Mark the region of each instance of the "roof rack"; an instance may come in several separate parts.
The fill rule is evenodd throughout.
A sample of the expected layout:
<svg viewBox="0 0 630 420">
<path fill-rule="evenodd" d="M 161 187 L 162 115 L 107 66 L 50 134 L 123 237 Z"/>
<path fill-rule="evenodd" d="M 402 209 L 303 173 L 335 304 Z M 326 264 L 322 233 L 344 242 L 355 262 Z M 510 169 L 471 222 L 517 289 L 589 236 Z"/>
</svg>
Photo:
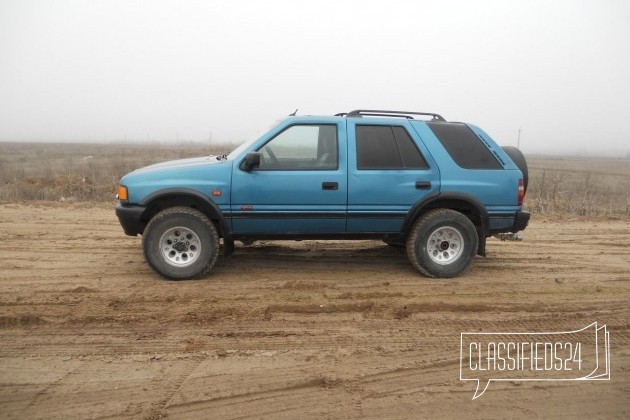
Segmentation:
<svg viewBox="0 0 630 420">
<path fill-rule="evenodd" d="M 413 115 L 431 116 L 433 121 L 446 121 L 441 115 L 434 113 L 417 112 L 401 111 L 379 110 L 354 110 L 347 113 L 340 113 L 335 116 L 359 117 L 366 116 L 373 116 L 394 117 L 410 119 L 414 119 Z"/>
</svg>

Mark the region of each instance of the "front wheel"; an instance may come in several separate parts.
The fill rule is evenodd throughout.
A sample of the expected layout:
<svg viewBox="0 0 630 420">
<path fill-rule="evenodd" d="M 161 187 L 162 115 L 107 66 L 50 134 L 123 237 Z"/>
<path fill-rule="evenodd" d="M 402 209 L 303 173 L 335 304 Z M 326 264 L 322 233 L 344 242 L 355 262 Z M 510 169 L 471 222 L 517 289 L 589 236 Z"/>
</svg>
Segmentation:
<svg viewBox="0 0 630 420">
<path fill-rule="evenodd" d="M 429 212 L 420 217 L 415 223 L 407 240 L 406 247 L 408 257 L 413 266 L 423 274 L 430 277 L 445 278 L 456 277 L 467 269 L 475 258 L 478 246 L 478 236 L 474 225 L 464 214 L 448 209 L 437 209 Z"/>
<path fill-rule="evenodd" d="M 146 227 L 143 236 L 143 248 L 145 257 L 149 265 L 160 275 L 171 280 L 178 280 L 198 278 L 202 277 L 208 273 L 217 261 L 219 253 L 219 238 L 215 224 L 202 213 L 194 209 L 186 207 L 173 207 L 162 211 L 152 218 Z"/>
</svg>

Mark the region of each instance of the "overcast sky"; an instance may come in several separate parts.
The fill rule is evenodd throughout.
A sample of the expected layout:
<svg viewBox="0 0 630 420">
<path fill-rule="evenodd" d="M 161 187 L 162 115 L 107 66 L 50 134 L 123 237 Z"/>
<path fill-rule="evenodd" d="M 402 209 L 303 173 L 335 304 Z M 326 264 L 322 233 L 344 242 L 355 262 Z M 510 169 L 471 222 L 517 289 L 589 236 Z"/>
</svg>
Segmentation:
<svg viewBox="0 0 630 420">
<path fill-rule="evenodd" d="M 240 142 L 264 133 L 277 120 L 299 108 L 299 114 L 329 114 L 361 108 L 440 112 L 447 120 L 470 122 L 480 126 L 502 145 L 515 144 L 521 127 L 521 148 L 527 152 L 555 151 L 629 153 L 630 145 L 630 0 L 556 1 L 341 1 L 158 1 L 58 1 L 0 0 L 0 141 L 114 141 L 129 140 Z"/>
</svg>

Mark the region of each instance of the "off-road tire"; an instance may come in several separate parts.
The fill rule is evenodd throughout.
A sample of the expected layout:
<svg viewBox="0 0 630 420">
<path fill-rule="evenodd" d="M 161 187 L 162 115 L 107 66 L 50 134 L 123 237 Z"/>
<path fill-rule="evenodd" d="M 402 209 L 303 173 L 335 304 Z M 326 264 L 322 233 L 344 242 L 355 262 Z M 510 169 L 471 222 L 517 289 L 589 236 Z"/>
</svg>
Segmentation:
<svg viewBox="0 0 630 420">
<path fill-rule="evenodd" d="M 196 279 L 204 277 L 212 268 L 218 259 L 220 246 L 219 237 L 215 224 L 205 215 L 197 210 L 187 207 L 171 207 L 160 212 L 150 220 L 144 231 L 142 243 L 145 258 L 149 265 L 161 276 L 170 280 Z"/>
<path fill-rule="evenodd" d="M 446 209 L 436 209 L 428 212 L 416 220 L 407 239 L 406 247 L 407 255 L 412 265 L 425 276 L 436 278 L 451 278 L 462 274 L 471 264 L 477 254 L 478 244 L 477 232 L 472 222 L 463 214 L 454 210 Z"/>
</svg>

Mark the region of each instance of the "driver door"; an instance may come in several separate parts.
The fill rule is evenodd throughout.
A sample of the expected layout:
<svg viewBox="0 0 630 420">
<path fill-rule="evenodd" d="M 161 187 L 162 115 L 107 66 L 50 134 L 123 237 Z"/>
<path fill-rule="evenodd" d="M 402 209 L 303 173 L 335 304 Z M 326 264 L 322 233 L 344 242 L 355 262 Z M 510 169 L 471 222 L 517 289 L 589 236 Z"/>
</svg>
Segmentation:
<svg viewBox="0 0 630 420">
<path fill-rule="evenodd" d="M 345 128 L 340 124 L 295 124 L 288 126 L 255 150 L 261 153 L 260 167 L 247 171 L 240 168 L 240 161 L 236 161 L 233 171 L 231 205 L 232 225 L 234 234 L 262 234 L 278 236 L 296 234 L 332 234 L 346 232 L 347 179 L 345 170 L 346 154 L 345 141 L 341 148 L 339 138 L 345 139 Z"/>
</svg>

